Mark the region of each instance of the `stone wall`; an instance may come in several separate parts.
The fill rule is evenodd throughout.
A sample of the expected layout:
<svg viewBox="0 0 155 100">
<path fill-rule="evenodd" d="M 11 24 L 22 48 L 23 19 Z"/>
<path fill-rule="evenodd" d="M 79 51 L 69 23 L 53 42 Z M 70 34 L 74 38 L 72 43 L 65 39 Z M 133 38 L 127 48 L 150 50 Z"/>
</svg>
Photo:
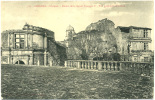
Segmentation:
<svg viewBox="0 0 155 100">
<path fill-rule="evenodd" d="M 51 63 L 55 66 L 56 65 L 64 65 L 64 61 L 66 60 L 66 48 L 53 41 L 51 38 L 48 38 L 48 47 L 47 45 L 48 49 L 47 50 L 52 58 L 53 62 L 52 60 L 53 63 Z"/>
<path fill-rule="evenodd" d="M 41 35 L 34 34 L 33 37 L 33 48 L 37 49 L 38 48 L 44 48 L 44 37 Z"/>
</svg>

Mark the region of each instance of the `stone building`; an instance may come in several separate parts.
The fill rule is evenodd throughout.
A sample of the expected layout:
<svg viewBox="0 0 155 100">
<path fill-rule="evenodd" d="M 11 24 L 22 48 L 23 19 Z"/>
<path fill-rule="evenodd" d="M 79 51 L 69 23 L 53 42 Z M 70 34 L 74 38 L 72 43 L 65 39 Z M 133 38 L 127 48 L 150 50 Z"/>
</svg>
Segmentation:
<svg viewBox="0 0 155 100">
<path fill-rule="evenodd" d="M 62 47 L 57 43 L 56 42 L 54 36 L 54 32 L 46 29 L 44 28 L 33 26 L 34 25 L 25 24 L 23 28 L 24 29 L 16 30 L 7 30 L 2 32 L 1 35 L 1 44 L 2 48 L 1 55 L 1 63 L 12 64 L 17 64 L 36 65 L 45 65 L 45 66 L 49 65 L 50 66 L 55 65 L 59 65 L 64 62 L 63 61 L 62 58 L 65 59 L 65 53 L 63 54 L 58 52 L 59 50 L 60 49 L 65 52 L 66 52 L 64 47 Z"/>
<path fill-rule="evenodd" d="M 120 29 L 122 37 L 121 41 L 125 43 L 127 43 L 122 45 L 120 43 L 122 50 L 124 50 L 120 53 L 125 54 L 127 55 L 128 53 L 128 60 L 131 61 L 145 62 L 149 62 L 152 61 L 153 55 L 154 55 L 152 51 L 150 49 L 149 51 L 149 46 L 150 46 L 152 41 L 151 38 L 151 30 L 153 29 L 144 27 L 137 27 L 133 26 L 125 27 L 119 26 L 116 28 Z"/>
<path fill-rule="evenodd" d="M 65 41 L 67 49 L 67 58 L 70 59 L 83 59 L 87 60 L 92 59 L 96 57 L 103 57 L 103 53 L 107 53 L 107 55 L 114 54 L 118 53 L 120 56 L 120 60 L 123 61 L 130 61 L 149 62 L 154 60 L 152 60 L 153 56 L 153 52 L 150 50 L 149 49 L 149 45 L 151 42 L 151 30 L 150 28 L 138 27 L 132 26 L 128 27 L 124 27 L 118 26 L 116 29 L 114 22 L 106 18 L 104 19 L 97 21 L 99 22 L 92 23 L 86 27 L 87 28 L 83 31 L 76 33 L 75 32 L 74 28 L 71 26 L 67 27 L 66 33 L 66 37 Z"/>
</svg>

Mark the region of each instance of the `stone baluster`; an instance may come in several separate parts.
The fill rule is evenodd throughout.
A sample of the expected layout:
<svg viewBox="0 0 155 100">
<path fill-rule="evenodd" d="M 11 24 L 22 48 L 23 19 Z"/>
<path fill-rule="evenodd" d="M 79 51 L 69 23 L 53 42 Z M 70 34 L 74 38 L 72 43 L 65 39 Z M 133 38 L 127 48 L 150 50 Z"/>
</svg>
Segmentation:
<svg viewBox="0 0 155 100">
<path fill-rule="evenodd" d="M 115 70 L 118 70 L 117 66 L 117 62 L 115 62 Z"/>
<path fill-rule="evenodd" d="M 136 72 L 135 68 L 136 70 L 136 64 L 134 62 L 133 66 L 133 70 L 134 74 Z"/>
<path fill-rule="evenodd" d="M 77 60 L 74 65 L 74 67 L 77 67 Z"/>
<path fill-rule="evenodd" d="M 94 69 L 98 68 L 97 67 L 96 62 L 94 62 Z"/>
<path fill-rule="evenodd" d="M 65 67 L 67 67 L 67 61 L 65 61 Z"/>
<path fill-rule="evenodd" d="M 122 63 L 120 62 L 119 70 L 122 70 Z"/>
<path fill-rule="evenodd" d="M 85 66 L 85 61 L 83 62 L 84 64 L 83 68 L 85 69 L 86 65 Z"/>
<path fill-rule="evenodd" d="M 145 73 L 147 76 L 147 65 L 146 63 L 144 69 L 145 67 Z"/>
<path fill-rule="evenodd" d="M 93 60 L 91 63 L 91 69 L 93 69 Z"/>
<path fill-rule="evenodd" d="M 98 70 L 102 70 L 102 62 L 98 62 Z"/>
<path fill-rule="evenodd" d="M 85 62 L 86 66 L 85 69 L 88 69 L 88 62 Z"/>
<path fill-rule="evenodd" d="M 110 70 L 110 65 L 108 61 L 107 64 L 107 70 Z"/>
<path fill-rule="evenodd" d="M 75 67 L 75 63 L 76 62 L 72 61 L 72 67 Z"/>
<path fill-rule="evenodd" d="M 154 65 L 155 64 L 151 65 L 153 64 L 149 64 L 150 76 L 153 77 L 154 73 L 153 75 L 154 71 L 154 67 L 153 69 Z"/>
<path fill-rule="evenodd" d="M 140 65 L 141 64 L 137 63 L 137 72 L 139 75 L 140 71 Z"/>
<path fill-rule="evenodd" d="M 104 62 L 102 62 L 102 70 L 105 70 Z"/>
<path fill-rule="evenodd" d="M 135 73 L 137 73 L 138 65 L 139 64 L 135 63 Z"/>
<path fill-rule="evenodd" d="M 82 67 L 82 61 L 80 61 L 80 70 Z"/>
<path fill-rule="evenodd" d="M 77 63 L 77 68 L 80 69 L 81 67 L 81 62 L 79 60 Z"/>
<path fill-rule="evenodd" d="M 126 62 L 125 64 L 126 68 L 125 66 L 126 70 L 127 72 L 129 68 L 128 67 L 128 63 Z"/>
<path fill-rule="evenodd" d="M 126 71 L 128 71 L 128 63 L 126 61 L 125 64 Z"/>
<path fill-rule="evenodd" d="M 70 61 L 68 61 L 68 67 L 70 67 Z"/>
<path fill-rule="evenodd" d="M 73 61 L 71 61 L 71 67 L 73 67 Z"/>
<path fill-rule="evenodd" d="M 77 62 L 78 61 L 74 62 L 74 67 L 77 67 Z"/>
<path fill-rule="evenodd" d="M 106 71 L 107 69 L 107 62 L 104 62 L 104 67 Z"/>
<path fill-rule="evenodd" d="M 72 60 L 71 63 L 72 64 L 71 67 L 74 67 L 74 64 Z"/>
<path fill-rule="evenodd" d="M 77 61 L 74 62 L 74 67 L 77 67 Z"/>
<path fill-rule="evenodd" d="M 88 69 L 90 69 L 90 62 L 88 60 Z"/>
<path fill-rule="evenodd" d="M 132 71 L 132 63 L 129 63 L 129 70 Z"/>
<path fill-rule="evenodd" d="M 70 60 L 70 67 L 72 67 L 72 62 Z"/>
<path fill-rule="evenodd" d="M 114 67 L 112 66 L 114 66 L 112 61 L 111 63 L 111 70 L 114 70 Z"/>
<path fill-rule="evenodd" d="M 76 62 L 72 61 L 72 67 L 75 67 L 75 63 Z"/>
<path fill-rule="evenodd" d="M 80 63 L 82 64 L 81 66 L 82 70 L 84 66 L 83 64 L 83 61 Z"/>
<path fill-rule="evenodd" d="M 133 73 L 134 71 L 134 63 L 132 63 L 132 69 L 131 69 Z"/>
<path fill-rule="evenodd" d="M 141 74 L 144 74 L 144 64 L 142 62 L 141 67 Z"/>
<path fill-rule="evenodd" d="M 70 61 L 68 61 L 68 66 L 66 67 L 70 67 Z"/>
<path fill-rule="evenodd" d="M 67 67 L 70 67 L 70 63 L 71 62 L 67 61 Z"/>
</svg>

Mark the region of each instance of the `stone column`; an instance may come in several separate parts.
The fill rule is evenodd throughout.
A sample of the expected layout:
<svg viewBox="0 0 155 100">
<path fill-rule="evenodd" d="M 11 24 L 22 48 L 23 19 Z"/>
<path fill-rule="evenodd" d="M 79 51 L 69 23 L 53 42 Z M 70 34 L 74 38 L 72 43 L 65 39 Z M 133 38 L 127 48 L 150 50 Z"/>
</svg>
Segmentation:
<svg viewBox="0 0 155 100">
<path fill-rule="evenodd" d="M 34 65 L 34 59 L 33 52 L 31 56 L 30 54 L 31 64 L 29 65 Z"/>
<path fill-rule="evenodd" d="M 8 47 L 10 47 L 10 33 L 8 33 Z"/>
<path fill-rule="evenodd" d="M 29 61 L 30 57 L 28 55 L 27 60 L 27 65 L 29 65 Z"/>
<path fill-rule="evenodd" d="M 44 41 L 44 49 L 47 49 L 47 36 L 45 32 Z"/>
<path fill-rule="evenodd" d="M 13 65 L 13 56 L 11 56 L 12 62 Z"/>
<path fill-rule="evenodd" d="M 8 64 L 10 64 L 10 58 L 11 54 L 10 47 L 10 33 L 8 33 L 8 43 L 9 53 L 8 60 Z"/>
<path fill-rule="evenodd" d="M 12 36 L 13 40 L 12 38 L 13 44 L 13 48 L 15 48 L 15 34 L 12 34 Z"/>
<path fill-rule="evenodd" d="M 98 62 L 98 70 L 102 70 L 102 62 Z"/>
<path fill-rule="evenodd" d="M 30 35 L 31 39 L 31 43 L 30 48 L 33 48 L 33 34 Z"/>
<path fill-rule="evenodd" d="M 28 32 L 27 34 L 27 49 L 28 47 Z"/>
</svg>

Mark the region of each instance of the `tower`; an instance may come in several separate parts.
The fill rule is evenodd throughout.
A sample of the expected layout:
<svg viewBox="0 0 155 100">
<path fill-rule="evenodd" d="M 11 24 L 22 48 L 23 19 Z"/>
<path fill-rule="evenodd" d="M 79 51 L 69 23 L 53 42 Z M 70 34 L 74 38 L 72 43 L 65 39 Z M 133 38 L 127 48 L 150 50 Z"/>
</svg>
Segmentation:
<svg viewBox="0 0 155 100">
<path fill-rule="evenodd" d="M 66 40 L 65 38 L 66 42 L 66 45 L 68 48 L 71 41 L 73 38 L 73 37 L 75 34 L 74 28 L 70 25 L 69 25 L 66 30 Z"/>
</svg>

